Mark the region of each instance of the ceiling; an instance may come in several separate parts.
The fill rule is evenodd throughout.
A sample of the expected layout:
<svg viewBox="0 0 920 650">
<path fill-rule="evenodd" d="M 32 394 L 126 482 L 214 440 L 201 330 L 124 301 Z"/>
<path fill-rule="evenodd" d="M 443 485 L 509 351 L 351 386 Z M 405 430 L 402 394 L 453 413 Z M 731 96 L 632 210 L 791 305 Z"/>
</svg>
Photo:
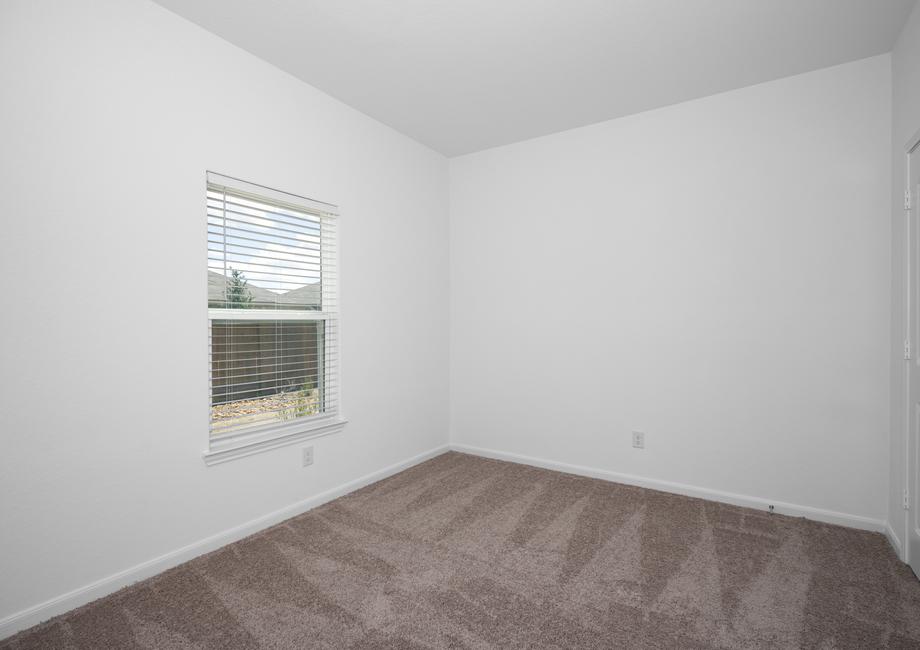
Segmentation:
<svg viewBox="0 0 920 650">
<path fill-rule="evenodd" d="M 361 111 L 450 157 L 887 52 L 917 0 L 159 0 L 160 4 Z"/>
</svg>

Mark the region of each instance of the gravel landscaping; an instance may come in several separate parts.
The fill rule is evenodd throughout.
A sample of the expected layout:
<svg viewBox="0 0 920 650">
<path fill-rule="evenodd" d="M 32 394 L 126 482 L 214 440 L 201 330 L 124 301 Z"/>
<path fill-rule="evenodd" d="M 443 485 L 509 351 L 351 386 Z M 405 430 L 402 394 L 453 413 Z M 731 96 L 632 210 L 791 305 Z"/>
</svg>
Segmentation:
<svg viewBox="0 0 920 650">
<path fill-rule="evenodd" d="M 232 419 L 239 419 L 241 423 L 251 420 L 255 420 L 264 414 L 274 413 L 281 421 L 304 415 L 311 415 L 319 413 L 319 389 L 312 389 L 308 391 L 303 390 L 284 392 L 255 399 L 241 400 L 211 406 L 211 423 L 221 422 Z"/>
</svg>

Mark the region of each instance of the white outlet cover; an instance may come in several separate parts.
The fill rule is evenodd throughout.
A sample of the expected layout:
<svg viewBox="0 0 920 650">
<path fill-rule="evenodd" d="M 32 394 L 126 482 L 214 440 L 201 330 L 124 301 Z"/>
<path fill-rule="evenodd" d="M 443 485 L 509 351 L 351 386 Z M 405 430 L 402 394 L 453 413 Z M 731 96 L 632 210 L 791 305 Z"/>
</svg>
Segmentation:
<svg viewBox="0 0 920 650">
<path fill-rule="evenodd" d="M 313 446 L 304 447 L 302 451 L 302 461 L 304 467 L 312 465 L 313 461 Z"/>
<path fill-rule="evenodd" d="M 633 431 L 632 434 L 632 444 L 634 448 L 644 449 L 645 445 L 645 435 L 643 432 Z"/>
</svg>

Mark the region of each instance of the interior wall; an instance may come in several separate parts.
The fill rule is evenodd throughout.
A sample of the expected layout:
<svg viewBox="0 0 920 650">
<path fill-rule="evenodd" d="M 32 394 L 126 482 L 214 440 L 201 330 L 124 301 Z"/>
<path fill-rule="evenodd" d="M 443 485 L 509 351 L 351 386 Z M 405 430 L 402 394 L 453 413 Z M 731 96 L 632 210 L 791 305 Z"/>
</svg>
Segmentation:
<svg viewBox="0 0 920 650">
<path fill-rule="evenodd" d="M 890 270 L 890 56 L 884 55 L 450 160 L 451 373 L 451 443 L 736 495 L 762 498 L 878 526 L 887 518 Z M 632 430 L 645 432 L 645 450 L 631 448 Z"/>
<path fill-rule="evenodd" d="M 0 498 L 0 619 L 447 443 L 448 357 L 448 167 L 446 159 L 154 4 L 141 0 L 12 0 L 0 6 L 0 159 L 4 317 L 0 321 L 0 410 L 3 414 Z M 303 469 L 300 444 L 207 468 L 202 460 L 208 430 L 205 187 L 206 169 L 340 205 L 343 408 L 349 423 L 340 434 L 315 440 L 315 465 Z"/>
<path fill-rule="evenodd" d="M 906 187 L 907 164 L 905 145 L 912 136 L 920 130 L 920 4 L 913 10 L 892 51 L 892 205 L 891 248 L 892 252 L 891 319 L 891 415 L 889 519 L 892 528 L 891 533 L 902 550 L 907 532 L 907 516 L 902 506 L 903 492 L 906 487 L 906 422 L 905 371 L 902 346 L 906 335 L 904 301 L 905 227 L 905 213 L 903 209 L 903 193 Z M 919 495 L 914 495 L 915 503 Z"/>
<path fill-rule="evenodd" d="M 889 374 L 897 382 L 898 305 L 888 300 L 900 212 L 891 205 L 891 134 L 897 149 L 907 116 L 920 114 L 917 9 L 894 53 L 455 159 L 446 159 L 146 0 L 12 1 L 0 7 L 0 174 L 5 181 L 0 204 L 7 247 L 0 259 L 8 317 L 0 320 L 0 410 L 5 413 L 0 464 L 0 619 L 446 443 L 449 423 L 453 442 L 883 520 L 900 497 L 897 385 L 890 397 L 892 434 L 889 446 Z M 316 464 L 302 469 L 299 445 L 208 468 L 201 459 L 207 436 L 206 264 L 203 189 L 206 168 L 341 205 L 344 433 L 314 441 Z M 646 432 L 646 450 L 629 447 L 633 429 Z M 448 423 L 448 342 L 451 356 Z"/>
</svg>

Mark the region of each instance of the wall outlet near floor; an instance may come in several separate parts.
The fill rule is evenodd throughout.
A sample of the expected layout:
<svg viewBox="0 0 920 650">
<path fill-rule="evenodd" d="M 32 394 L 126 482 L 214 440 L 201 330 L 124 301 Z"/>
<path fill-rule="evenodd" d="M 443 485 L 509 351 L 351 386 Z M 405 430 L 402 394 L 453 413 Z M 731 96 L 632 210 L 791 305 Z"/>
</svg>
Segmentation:
<svg viewBox="0 0 920 650">
<path fill-rule="evenodd" d="M 309 446 L 302 449 L 302 463 L 304 467 L 306 467 L 313 464 L 314 458 L 313 451 L 313 446 Z"/>
<path fill-rule="evenodd" d="M 645 448 L 645 433 L 637 431 L 632 431 L 632 445 L 634 448 L 643 449 Z"/>
</svg>

